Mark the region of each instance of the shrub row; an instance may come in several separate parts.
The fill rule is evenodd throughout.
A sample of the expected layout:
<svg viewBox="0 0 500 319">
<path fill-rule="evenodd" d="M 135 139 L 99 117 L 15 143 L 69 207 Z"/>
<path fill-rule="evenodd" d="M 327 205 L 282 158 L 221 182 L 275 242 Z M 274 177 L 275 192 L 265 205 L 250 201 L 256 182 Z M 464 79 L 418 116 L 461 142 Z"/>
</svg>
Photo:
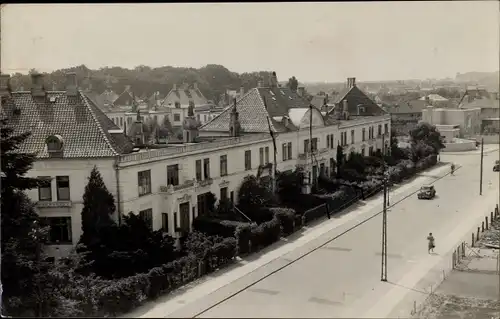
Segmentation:
<svg viewBox="0 0 500 319">
<path fill-rule="evenodd" d="M 89 283 L 82 286 L 82 281 L 66 287 L 66 294 L 75 298 L 79 299 L 79 306 L 81 313 L 87 316 L 96 316 L 101 317 L 118 315 L 133 310 L 148 300 L 155 299 L 160 295 L 171 291 L 181 286 L 230 263 L 236 255 L 236 240 L 232 238 L 225 238 L 207 250 L 203 258 L 190 254 L 158 267 L 152 268 L 149 272 L 114 280 L 104 280 L 99 278 L 87 277 Z"/>
<path fill-rule="evenodd" d="M 281 226 L 281 231 L 283 235 L 283 236 L 287 236 L 294 232 L 296 229 L 296 214 L 294 210 L 289 208 L 270 208 L 269 210 L 278 220 Z M 302 224 L 301 222 L 300 225 Z"/>
<path fill-rule="evenodd" d="M 226 238 L 229 237 L 235 237 L 235 232 L 238 227 L 248 223 L 228 220 L 223 220 L 210 217 L 202 216 L 198 216 L 193 222 L 193 226 L 194 230 L 198 231 L 210 236 L 221 236 Z"/>
</svg>

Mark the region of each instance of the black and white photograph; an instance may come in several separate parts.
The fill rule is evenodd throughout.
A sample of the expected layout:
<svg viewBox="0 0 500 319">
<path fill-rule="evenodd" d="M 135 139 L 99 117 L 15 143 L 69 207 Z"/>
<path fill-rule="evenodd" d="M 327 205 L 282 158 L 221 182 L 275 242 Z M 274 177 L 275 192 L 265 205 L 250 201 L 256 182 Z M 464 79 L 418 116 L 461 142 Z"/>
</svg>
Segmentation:
<svg viewBox="0 0 500 319">
<path fill-rule="evenodd" d="M 349 318 L 500 319 L 500 1 L 348 1 L 324 2 L 6 3 L 0 5 L 0 52 L 1 250 L 0 317 L 236 318 Z"/>
</svg>

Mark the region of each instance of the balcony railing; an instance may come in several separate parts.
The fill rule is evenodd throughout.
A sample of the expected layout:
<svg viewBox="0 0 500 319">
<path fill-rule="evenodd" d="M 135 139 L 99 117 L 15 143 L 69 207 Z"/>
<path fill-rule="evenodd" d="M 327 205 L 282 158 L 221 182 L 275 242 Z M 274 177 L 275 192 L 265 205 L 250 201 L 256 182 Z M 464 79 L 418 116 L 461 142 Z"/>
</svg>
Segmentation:
<svg viewBox="0 0 500 319">
<path fill-rule="evenodd" d="M 213 183 L 213 179 L 212 178 L 208 178 L 203 180 L 197 181 L 197 187 L 203 187 L 211 185 Z"/>
<path fill-rule="evenodd" d="M 266 142 L 267 141 L 272 141 L 268 134 L 258 134 L 254 135 L 246 135 L 235 138 L 230 138 L 208 142 L 179 146 L 174 146 L 158 149 L 145 150 L 137 153 L 128 154 L 120 156 L 120 162 L 124 163 L 145 160 L 167 156 L 171 156 L 181 154 L 198 151 L 202 151 L 212 149 L 217 149 L 222 147 L 236 145 L 240 143 L 246 143 L 258 141 Z"/>
<path fill-rule="evenodd" d="M 321 155 L 327 153 L 334 149 L 326 148 L 321 148 L 323 149 L 318 149 L 312 152 L 316 156 Z M 308 157 L 306 156 L 310 156 L 309 153 L 300 153 L 302 154 L 298 154 L 298 159 L 300 160 L 304 160 Z"/>
<path fill-rule="evenodd" d="M 165 185 L 160 186 L 160 192 L 165 193 L 173 193 L 177 191 L 189 188 L 194 186 L 195 185 L 195 181 L 193 180 L 187 180 L 183 183 L 178 185 L 169 185 L 165 186 Z"/>
<path fill-rule="evenodd" d="M 72 207 L 72 202 L 70 201 L 38 201 L 35 205 L 39 208 L 67 208 Z"/>
</svg>

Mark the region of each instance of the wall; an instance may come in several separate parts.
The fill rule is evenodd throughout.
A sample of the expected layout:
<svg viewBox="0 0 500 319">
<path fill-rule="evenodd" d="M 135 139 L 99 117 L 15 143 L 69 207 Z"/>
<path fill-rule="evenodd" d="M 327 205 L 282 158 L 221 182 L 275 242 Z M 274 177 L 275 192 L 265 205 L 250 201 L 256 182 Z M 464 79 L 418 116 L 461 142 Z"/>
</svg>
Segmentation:
<svg viewBox="0 0 500 319">
<path fill-rule="evenodd" d="M 71 217 L 71 224 L 72 240 L 73 244 L 77 243 L 81 234 L 81 213 L 83 206 L 83 198 L 84 189 L 87 184 L 90 173 L 93 167 L 96 166 L 101 174 L 104 182 L 109 191 L 114 195 L 116 201 L 116 183 L 114 167 L 114 159 L 83 159 L 79 160 L 75 159 L 43 159 L 35 162 L 32 169 L 27 174 L 27 176 L 37 177 L 38 176 L 49 176 L 53 178 L 51 183 L 52 193 L 52 202 L 37 204 L 37 211 L 41 217 Z M 70 202 L 58 202 L 57 197 L 56 176 L 69 176 L 70 190 Z M 38 203 L 38 189 L 27 190 L 27 194 L 33 202 Z M 69 245 L 52 245 L 49 247 L 51 251 L 67 251 Z"/>
<path fill-rule="evenodd" d="M 445 148 L 440 151 L 443 152 L 459 152 L 466 151 L 475 150 L 477 149 L 476 145 L 476 141 L 470 140 L 459 139 L 455 138 L 452 143 L 444 143 L 445 147 Z"/>
<path fill-rule="evenodd" d="M 479 132 L 481 127 L 480 115 L 481 109 L 436 109 L 432 107 L 428 107 L 422 111 L 422 121 L 426 122 L 433 125 L 460 125 L 460 132 L 461 136 L 470 135 Z"/>
<path fill-rule="evenodd" d="M 500 136 L 498 135 L 476 135 L 471 138 L 479 142 L 483 139 L 485 145 L 486 144 L 494 144 L 498 145 L 500 142 Z"/>
</svg>

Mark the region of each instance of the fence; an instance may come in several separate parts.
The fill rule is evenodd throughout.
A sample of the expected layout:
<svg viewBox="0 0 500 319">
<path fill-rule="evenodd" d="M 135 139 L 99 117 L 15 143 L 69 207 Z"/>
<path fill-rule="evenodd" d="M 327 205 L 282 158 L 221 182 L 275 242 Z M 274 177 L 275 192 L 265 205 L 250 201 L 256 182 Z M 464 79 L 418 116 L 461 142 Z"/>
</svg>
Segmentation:
<svg viewBox="0 0 500 319">
<path fill-rule="evenodd" d="M 477 229 L 471 236 L 471 245 L 465 242 L 460 243 L 454 250 L 451 257 L 451 268 L 443 267 L 440 281 L 436 284 L 431 284 L 428 288 L 420 292 L 426 295 L 425 301 L 430 300 L 428 299 L 437 297 L 433 288 L 438 286 L 441 282 L 445 280 L 447 276 L 450 272 L 459 268 L 463 260 L 473 255 L 477 255 L 476 251 L 472 249 L 481 238 L 481 236 L 485 231 L 489 230 L 492 224 L 495 219 L 500 219 L 499 205 L 497 204 L 494 211 L 490 212 L 489 216 L 485 216 L 485 219 Z M 425 306 L 426 302 L 423 302 L 417 306 L 417 300 L 414 300 L 412 310 L 411 308 L 410 316 L 414 316 L 422 312 Z"/>
</svg>

